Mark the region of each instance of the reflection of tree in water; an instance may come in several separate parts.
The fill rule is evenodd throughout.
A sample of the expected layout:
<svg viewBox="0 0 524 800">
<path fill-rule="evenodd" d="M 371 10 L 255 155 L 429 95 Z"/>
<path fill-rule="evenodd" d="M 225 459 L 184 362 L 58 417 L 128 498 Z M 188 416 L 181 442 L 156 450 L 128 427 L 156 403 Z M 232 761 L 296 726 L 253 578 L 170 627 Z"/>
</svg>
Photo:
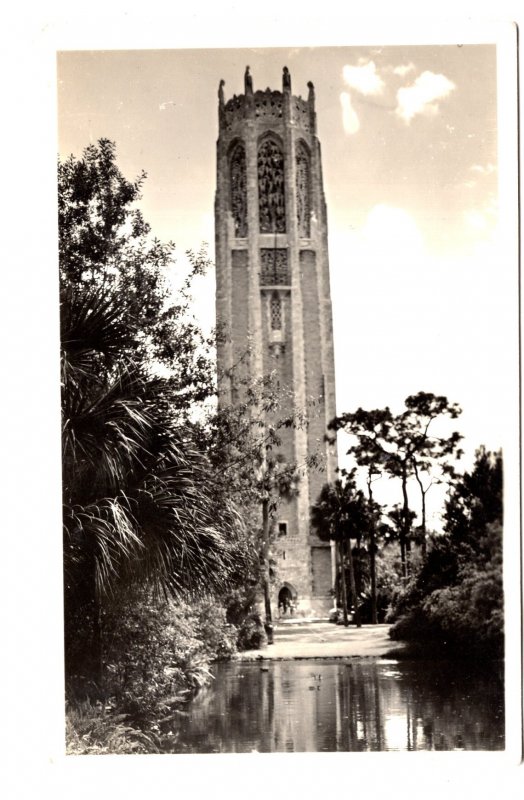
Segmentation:
<svg viewBox="0 0 524 800">
<path fill-rule="evenodd" d="M 342 702 L 343 716 L 348 716 L 347 749 L 353 751 L 376 750 L 447 750 L 462 749 L 467 750 L 504 749 L 503 697 L 503 685 L 498 675 L 468 675 L 457 671 L 457 666 L 446 662 L 431 664 L 407 662 L 388 666 L 383 665 L 355 664 L 347 670 L 347 684 L 342 687 Z"/>
<path fill-rule="evenodd" d="M 171 752 L 288 752 L 412 750 L 492 750 L 504 748 L 503 687 L 500 675 L 467 674 L 448 662 L 370 662 L 355 660 L 347 663 L 285 662 L 270 664 L 221 664 L 216 666 L 217 680 L 203 691 L 190 706 L 188 715 L 179 718 L 179 733 Z"/>
<path fill-rule="evenodd" d="M 349 662 L 345 666 L 345 670 L 339 681 L 339 711 L 342 721 L 340 726 L 341 732 L 338 743 L 338 749 L 346 751 L 378 751 L 382 749 L 383 735 L 383 724 L 381 714 L 381 698 L 375 669 L 369 670 L 369 665 Z"/>
</svg>

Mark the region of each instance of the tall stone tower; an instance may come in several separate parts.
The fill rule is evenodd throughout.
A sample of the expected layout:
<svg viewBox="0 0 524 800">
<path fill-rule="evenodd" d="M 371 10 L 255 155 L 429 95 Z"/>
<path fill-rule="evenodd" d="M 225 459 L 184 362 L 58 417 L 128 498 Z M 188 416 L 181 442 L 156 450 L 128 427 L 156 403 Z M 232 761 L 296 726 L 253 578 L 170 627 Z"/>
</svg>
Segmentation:
<svg viewBox="0 0 524 800">
<path fill-rule="evenodd" d="M 332 321 L 328 262 L 326 205 L 323 190 L 320 144 L 316 134 L 315 97 L 313 83 L 308 83 L 308 100 L 292 95 L 290 73 L 284 66 L 281 90 L 254 91 L 248 66 L 244 77 L 245 93 L 225 101 L 223 80 L 219 88 L 219 135 L 217 145 L 217 185 L 215 209 L 217 321 L 225 335 L 218 351 L 219 372 L 241 362 L 249 346 L 248 369 L 252 378 L 276 372 L 281 388 L 288 389 L 291 406 L 308 410 L 308 427 L 289 430 L 282 442 L 282 452 L 287 463 L 304 464 L 309 454 L 321 452 L 325 471 L 312 470 L 299 484 L 298 495 L 280 505 L 272 550 L 276 562 L 277 582 L 272 595 L 273 608 L 293 602 L 298 613 L 324 614 L 333 604 L 331 592 L 335 577 L 334 549 L 317 538 L 310 526 L 310 506 L 317 498 L 324 482 L 333 480 L 337 462 L 336 450 L 324 442 L 327 423 L 335 416 L 335 390 Z M 236 400 L 227 384 L 221 386 L 222 397 L 227 403 Z"/>
</svg>

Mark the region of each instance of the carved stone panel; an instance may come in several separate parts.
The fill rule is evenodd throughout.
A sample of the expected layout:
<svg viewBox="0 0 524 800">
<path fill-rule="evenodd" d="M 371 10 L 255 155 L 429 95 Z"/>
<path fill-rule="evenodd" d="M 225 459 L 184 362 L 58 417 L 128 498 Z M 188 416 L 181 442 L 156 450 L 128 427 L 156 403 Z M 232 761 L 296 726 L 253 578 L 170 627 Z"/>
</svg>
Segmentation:
<svg viewBox="0 0 524 800">
<path fill-rule="evenodd" d="M 261 233 L 268 233 L 275 232 L 282 233 L 286 231 L 284 180 L 284 161 L 282 152 L 278 144 L 272 139 L 268 138 L 263 141 L 259 148 L 257 164 L 258 178 L 259 212 L 259 224 Z"/>
<path fill-rule="evenodd" d="M 287 253 L 287 249 L 262 249 L 260 252 L 260 263 L 261 267 L 260 278 L 261 285 L 269 286 L 274 285 L 290 285 L 290 280 Z"/>
<path fill-rule="evenodd" d="M 244 144 L 238 143 L 231 154 L 230 163 L 230 200 L 235 232 L 235 237 L 247 237 L 247 203 L 246 180 L 246 158 Z"/>
<path fill-rule="evenodd" d="M 311 210 L 310 191 L 310 170 L 309 155 L 305 147 L 302 143 L 298 143 L 296 153 L 296 196 L 297 218 L 298 233 L 300 237 L 310 237 L 310 214 Z"/>
</svg>

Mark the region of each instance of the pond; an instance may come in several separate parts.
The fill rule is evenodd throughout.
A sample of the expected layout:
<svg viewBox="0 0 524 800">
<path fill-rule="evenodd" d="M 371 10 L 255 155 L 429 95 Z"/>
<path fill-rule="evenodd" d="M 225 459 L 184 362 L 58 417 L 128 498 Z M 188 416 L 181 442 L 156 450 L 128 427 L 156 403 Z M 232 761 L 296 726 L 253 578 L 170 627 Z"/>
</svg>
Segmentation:
<svg viewBox="0 0 524 800">
<path fill-rule="evenodd" d="M 233 662 L 214 664 L 214 681 L 202 690 L 186 711 L 176 718 L 167 753 L 311 752 L 357 751 L 504 750 L 504 699 L 502 666 L 496 665 L 488 675 L 452 662 L 403 661 L 363 659 L 329 661 L 316 659 L 295 661 Z"/>
</svg>

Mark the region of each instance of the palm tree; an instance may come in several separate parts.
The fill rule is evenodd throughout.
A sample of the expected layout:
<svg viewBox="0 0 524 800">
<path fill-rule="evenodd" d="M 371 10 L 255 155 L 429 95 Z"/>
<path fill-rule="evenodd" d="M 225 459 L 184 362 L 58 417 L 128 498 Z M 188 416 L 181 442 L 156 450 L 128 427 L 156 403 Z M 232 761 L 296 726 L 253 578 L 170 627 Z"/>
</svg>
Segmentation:
<svg viewBox="0 0 524 800">
<path fill-rule="evenodd" d="M 348 626 L 346 575 L 346 562 L 349 569 L 350 587 L 352 603 L 355 609 L 355 621 L 358 627 L 361 625 L 355 579 L 353 559 L 351 549 L 351 538 L 356 538 L 369 526 L 367 505 L 364 495 L 356 487 L 353 470 L 346 478 L 344 482 L 339 479 L 323 486 L 317 501 L 312 507 L 311 512 L 312 524 L 321 540 L 334 540 L 337 546 L 338 558 L 341 569 L 341 579 L 344 625 Z"/>
<path fill-rule="evenodd" d="M 156 377 L 140 359 L 134 359 L 132 345 L 136 332 L 123 311 L 120 297 L 106 288 L 68 285 L 62 291 L 61 332 L 64 563 L 65 575 L 66 653 L 78 649 L 78 627 L 80 619 L 90 630 L 83 647 L 92 653 L 95 675 L 101 671 L 100 610 L 103 600 L 120 587 L 142 581 L 163 594 L 175 595 L 183 590 L 200 593 L 223 587 L 243 552 L 238 546 L 238 517 L 225 501 L 220 509 L 211 501 L 208 490 L 210 465 L 191 438 L 189 427 L 180 425 L 172 409 L 173 388 L 168 379 Z"/>
<path fill-rule="evenodd" d="M 154 237 L 137 206 L 145 174 L 129 182 L 118 169 L 114 142 L 104 139 L 87 147 L 80 160 L 72 156 L 58 167 L 59 264 L 61 287 L 61 351 L 66 654 L 81 646 L 80 659 L 90 652 L 100 657 L 100 608 L 109 594 L 141 582 L 159 593 L 204 592 L 223 587 L 233 572 L 241 573 L 244 550 L 240 521 L 226 496 L 213 487 L 213 469 L 188 421 L 193 402 L 199 402 L 214 391 L 213 370 L 203 338 L 189 317 L 189 279 L 205 267 L 204 255 L 188 253 L 192 272 L 175 295 L 170 290 L 166 269 L 173 265 L 174 244 L 163 244 Z M 151 364 L 161 365 L 166 378 L 160 378 Z"/>
</svg>

